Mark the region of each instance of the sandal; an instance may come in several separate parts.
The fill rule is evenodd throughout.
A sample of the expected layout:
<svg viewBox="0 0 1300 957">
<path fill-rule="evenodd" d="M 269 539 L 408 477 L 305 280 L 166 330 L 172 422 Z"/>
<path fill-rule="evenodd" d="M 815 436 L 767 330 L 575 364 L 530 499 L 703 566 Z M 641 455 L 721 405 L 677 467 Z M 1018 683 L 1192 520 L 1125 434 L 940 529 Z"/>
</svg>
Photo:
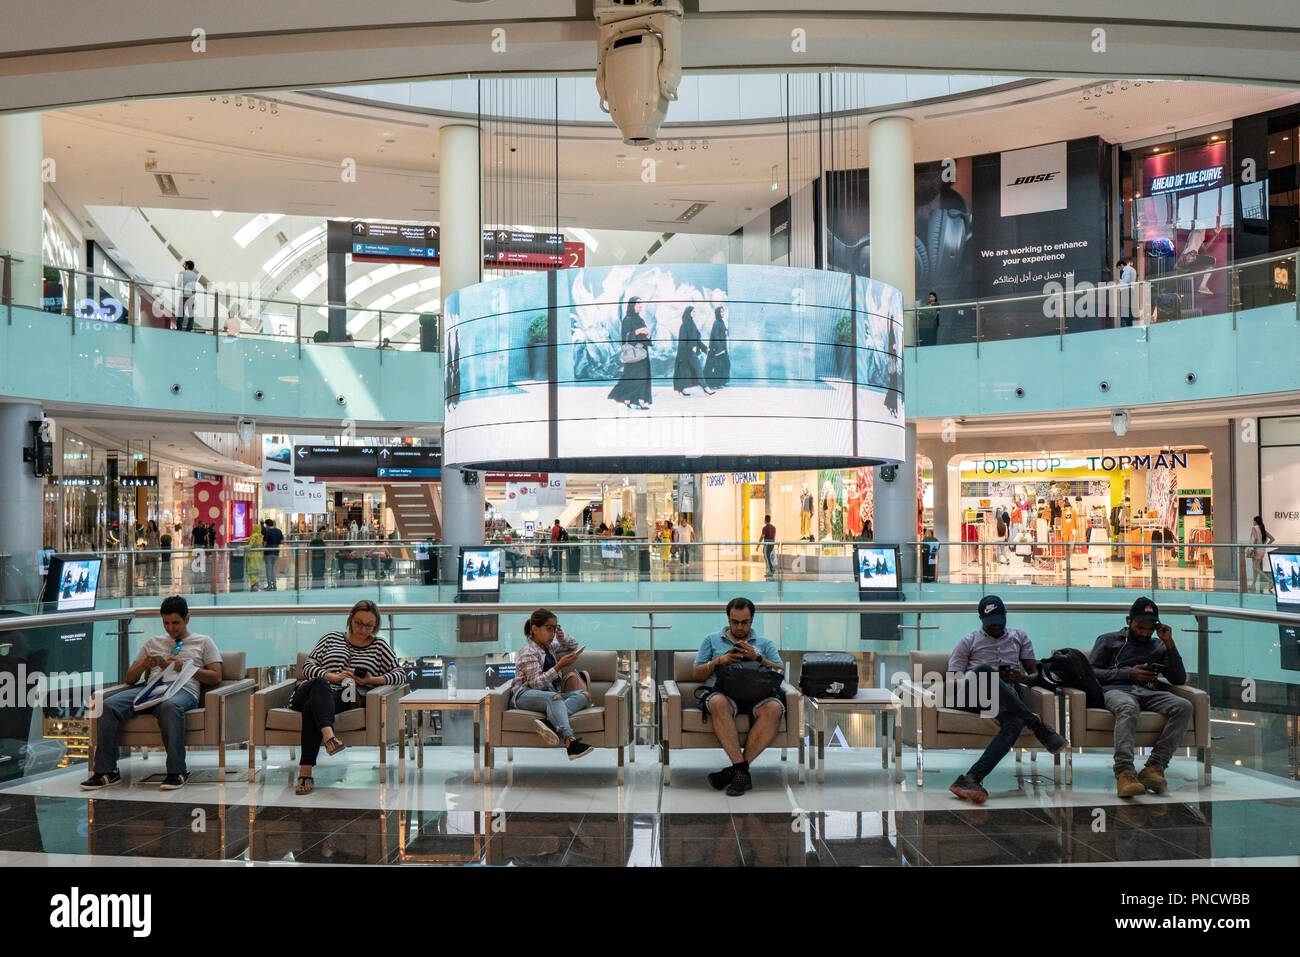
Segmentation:
<svg viewBox="0 0 1300 957">
<path fill-rule="evenodd" d="M 314 789 L 314 779 L 310 776 L 299 776 L 295 791 L 295 795 L 304 795 L 312 793 Z"/>
<path fill-rule="evenodd" d="M 342 750 L 347 746 L 336 736 L 323 743 L 328 754 L 333 756 Z"/>
</svg>

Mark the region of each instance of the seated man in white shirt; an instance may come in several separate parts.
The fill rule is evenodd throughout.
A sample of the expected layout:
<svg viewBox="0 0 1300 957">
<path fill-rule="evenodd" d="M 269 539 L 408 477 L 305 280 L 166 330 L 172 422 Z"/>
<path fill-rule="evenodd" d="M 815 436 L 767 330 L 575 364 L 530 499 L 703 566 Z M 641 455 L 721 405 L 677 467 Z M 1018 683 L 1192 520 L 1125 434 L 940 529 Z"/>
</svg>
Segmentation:
<svg viewBox="0 0 1300 957">
<path fill-rule="evenodd" d="M 1012 748 L 1027 726 L 1046 750 L 1055 755 L 1068 747 L 1067 739 L 1044 724 L 1039 716 L 1029 709 L 1016 692 L 1016 686 L 1028 683 L 1036 672 L 1036 661 L 1031 643 L 1024 630 L 1006 628 L 1006 609 L 998 596 L 987 596 L 981 600 L 977 610 L 983 626 L 962 638 L 950 656 L 948 672 L 968 675 L 967 702 L 978 701 L 977 690 L 981 673 L 990 674 L 985 680 L 991 683 L 993 673 L 998 675 L 994 700 L 1000 730 L 971 768 L 954 782 L 949 791 L 960 797 L 982 805 L 989 795 L 981 782 Z M 963 710 L 980 711 L 979 707 L 967 707 Z"/>
<path fill-rule="evenodd" d="M 98 721 L 98 735 L 93 774 L 79 786 L 84 790 L 96 790 L 120 783 L 121 777 L 117 767 L 121 726 L 137 715 L 153 716 L 157 721 L 167 754 L 166 776 L 160 790 L 174 790 L 183 787 L 187 778 L 185 743 L 186 733 L 186 712 L 197 707 L 200 683 L 213 688 L 221 682 L 221 655 L 209 636 L 189 633 L 188 628 L 189 615 L 187 603 L 178 595 L 163 600 L 160 611 L 166 635 L 148 639 L 131 665 L 124 679 L 128 687 L 104 701 Z M 134 710 L 134 703 L 146 684 L 162 669 L 174 664 L 180 667 L 191 660 L 199 669 L 169 698 L 141 711 Z M 144 683 L 136 687 L 143 674 Z"/>
</svg>

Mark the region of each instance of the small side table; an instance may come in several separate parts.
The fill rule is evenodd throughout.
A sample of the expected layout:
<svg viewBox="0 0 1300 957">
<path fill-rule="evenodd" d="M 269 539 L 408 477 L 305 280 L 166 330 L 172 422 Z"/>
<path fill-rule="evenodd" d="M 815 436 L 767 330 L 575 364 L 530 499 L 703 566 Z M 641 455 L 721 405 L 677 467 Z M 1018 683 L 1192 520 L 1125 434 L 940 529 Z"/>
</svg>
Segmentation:
<svg viewBox="0 0 1300 957">
<path fill-rule="evenodd" d="M 828 713 L 875 711 L 884 725 L 885 734 L 881 750 L 882 768 L 887 768 L 901 702 L 893 692 L 885 688 L 860 688 L 854 698 L 824 698 L 805 697 L 806 730 L 815 734 L 815 741 L 811 741 L 808 750 L 809 771 L 816 770 L 818 783 L 824 783 L 825 765 L 824 740 Z"/>
<path fill-rule="evenodd" d="M 401 728 L 399 759 L 399 780 L 404 780 L 404 768 L 408 734 L 408 716 L 410 712 L 415 712 L 417 743 L 417 768 L 423 768 L 423 716 L 425 712 L 460 710 L 470 710 L 473 717 L 473 782 L 480 782 L 480 746 L 486 735 L 480 735 L 480 726 L 485 725 L 488 719 L 485 701 L 491 689 L 480 688 L 476 689 L 458 689 L 454 692 L 443 689 L 427 689 L 414 691 L 399 700 L 399 713 Z"/>
</svg>

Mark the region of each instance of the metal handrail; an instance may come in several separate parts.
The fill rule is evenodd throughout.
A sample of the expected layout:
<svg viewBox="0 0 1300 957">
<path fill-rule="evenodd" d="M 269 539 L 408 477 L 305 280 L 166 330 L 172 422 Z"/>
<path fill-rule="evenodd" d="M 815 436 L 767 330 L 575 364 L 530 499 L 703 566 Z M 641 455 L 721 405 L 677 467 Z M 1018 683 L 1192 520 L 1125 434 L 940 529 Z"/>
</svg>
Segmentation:
<svg viewBox="0 0 1300 957">
<path fill-rule="evenodd" d="M 867 610 L 873 613 L 940 614 L 968 614 L 971 610 L 970 601 L 873 602 L 868 606 L 856 601 L 782 601 L 765 610 L 763 602 L 756 603 L 757 612 L 773 614 L 799 613 L 860 614 Z M 719 602 L 622 602 L 612 606 L 609 602 L 547 602 L 547 607 L 558 613 L 598 613 L 607 615 L 688 614 L 717 614 L 721 609 Z M 155 617 L 159 611 L 153 606 L 107 610 L 79 611 L 0 619 L 0 633 L 28 628 Z M 1300 613 L 1199 604 L 1161 602 L 1162 615 L 1226 619 L 1275 624 L 1300 625 Z M 191 615 L 234 618 L 285 615 L 345 615 L 352 609 L 352 603 L 322 604 L 191 606 Z M 438 603 L 408 603 L 380 608 L 383 615 L 528 614 L 537 608 L 537 602 L 509 602 L 473 604 L 442 602 Z M 1007 612 L 1019 614 L 1057 613 L 1065 611 L 1092 614 L 1125 614 L 1132 608 L 1129 602 L 1006 601 Z"/>
<path fill-rule="evenodd" d="M 1130 286 L 1156 284 L 1202 276 L 1281 261 L 1295 261 L 1300 253 L 1300 249 L 1293 249 L 1282 253 L 1236 260 L 1232 263 L 1192 272 L 1181 272 L 1141 279 L 1125 284 L 1114 281 L 1107 283 L 1090 283 L 1085 289 L 1116 291 Z M 1019 296 L 997 297 L 942 303 L 933 306 L 922 303 L 904 307 L 904 313 L 936 309 L 942 310 L 991 306 L 1007 303 L 1057 298 L 1068 293 L 1064 291 L 1053 293 L 1038 293 Z M 1080 295 L 1083 290 L 1076 286 L 1074 292 Z"/>
</svg>

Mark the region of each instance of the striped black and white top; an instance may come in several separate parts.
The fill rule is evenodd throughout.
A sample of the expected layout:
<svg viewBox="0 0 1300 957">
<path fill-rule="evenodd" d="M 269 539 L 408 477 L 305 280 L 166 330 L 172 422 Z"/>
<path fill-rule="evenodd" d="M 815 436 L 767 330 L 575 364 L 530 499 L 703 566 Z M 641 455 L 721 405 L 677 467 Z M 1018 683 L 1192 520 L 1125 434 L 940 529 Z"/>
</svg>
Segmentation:
<svg viewBox="0 0 1300 957">
<path fill-rule="evenodd" d="M 382 675 L 386 684 L 399 684 L 407 680 L 406 673 L 399 667 L 395 654 L 383 638 L 375 637 L 371 643 L 363 647 L 354 645 L 348 641 L 344 633 L 332 632 L 324 635 L 317 643 L 303 665 L 301 678 L 308 679 L 350 668 L 354 670 L 363 668 L 371 675 Z M 341 688 L 341 683 L 331 683 L 334 688 Z"/>
</svg>

